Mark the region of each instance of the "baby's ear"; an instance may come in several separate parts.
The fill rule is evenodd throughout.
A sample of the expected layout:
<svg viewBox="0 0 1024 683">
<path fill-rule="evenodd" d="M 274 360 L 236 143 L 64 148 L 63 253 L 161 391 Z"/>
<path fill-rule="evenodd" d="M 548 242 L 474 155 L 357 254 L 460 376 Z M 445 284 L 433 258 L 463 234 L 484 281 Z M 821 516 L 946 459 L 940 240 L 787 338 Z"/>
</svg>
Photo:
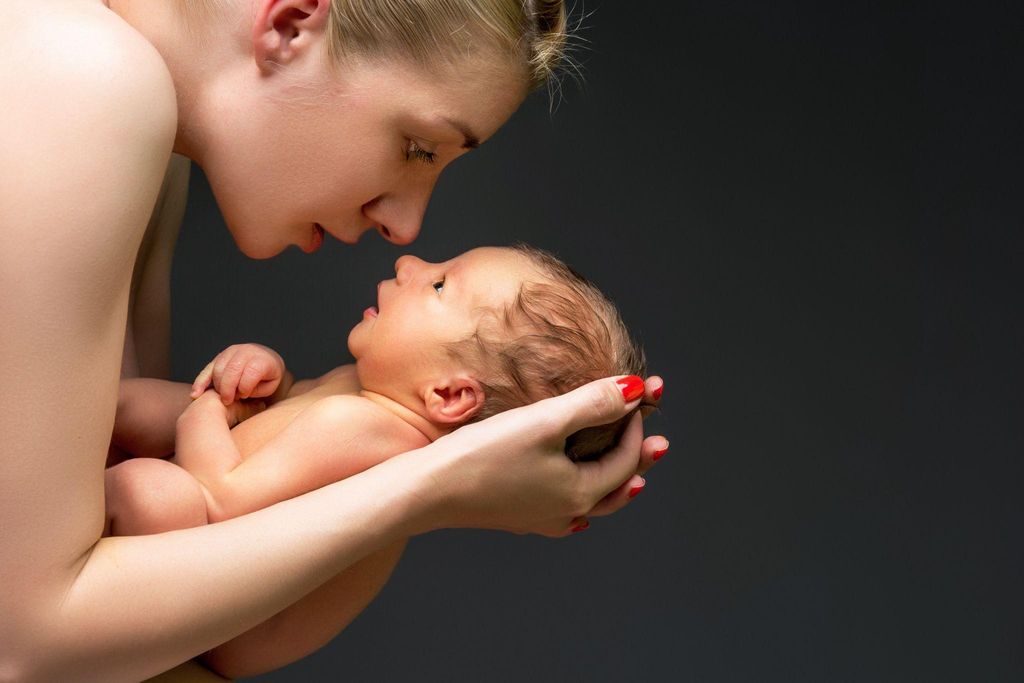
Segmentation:
<svg viewBox="0 0 1024 683">
<path fill-rule="evenodd" d="M 460 375 L 439 381 L 427 387 L 424 393 L 424 400 L 428 418 L 432 423 L 458 426 L 468 421 L 483 407 L 484 395 L 482 387 L 477 381 L 468 376 Z"/>
</svg>

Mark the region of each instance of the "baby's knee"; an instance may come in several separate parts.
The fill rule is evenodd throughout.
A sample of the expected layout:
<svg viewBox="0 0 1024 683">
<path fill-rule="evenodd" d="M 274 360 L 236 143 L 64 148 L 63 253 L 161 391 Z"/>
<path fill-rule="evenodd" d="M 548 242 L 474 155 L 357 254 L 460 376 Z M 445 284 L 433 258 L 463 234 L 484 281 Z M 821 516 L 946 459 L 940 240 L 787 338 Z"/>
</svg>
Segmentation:
<svg viewBox="0 0 1024 683">
<path fill-rule="evenodd" d="M 201 525 L 207 523 L 205 498 L 197 481 L 187 471 L 167 461 L 151 458 L 134 458 L 106 470 L 107 522 L 109 535 L 142 535 Z"/>
</svg>

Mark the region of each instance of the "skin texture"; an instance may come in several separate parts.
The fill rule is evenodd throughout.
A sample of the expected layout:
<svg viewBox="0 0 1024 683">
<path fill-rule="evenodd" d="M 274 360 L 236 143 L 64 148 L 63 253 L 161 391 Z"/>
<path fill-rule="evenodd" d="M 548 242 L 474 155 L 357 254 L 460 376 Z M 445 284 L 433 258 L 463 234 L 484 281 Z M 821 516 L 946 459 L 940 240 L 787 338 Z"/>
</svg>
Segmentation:
<svg viewBox="0 0 1024 683">
<path fill-rule="evenodd" d="M 425 445 L 429 439 L 401 418 L 359 395 L 353 366 L 338 368 L 316 380 L 297 383 L 270 409 L 255 415 L 229 432 L 229 425 L 249 414 L 249 407 L 238 402 L 226 407 L 212 390 L 199 398 L 178 418 L 168 421 L 160 404 L 179 405 L 191 386 L 151 379 L 123 380 L 121 394 L 134 409 L 129 416 L 118 415 L 114 438 L 123 439 L 123 431 L 162 435 L 172 443 L 177 430 L 177 453 L 170 461 L 138 457 L 106 470 L 108 528 L 111 535 L 142 535 L 187 528 L 228 519 L 348 477 L 399 453 Z M 338 633 L 367 606 L 388 579 L 406 544 L 403 539 L 342 571 L 297 604 L 204 656 L 204 660 L 225 676 L 249 676 L 280 667 L 319 648 Z M 249 361 L 259 360 L 256 354 L 248 354 Z"/>
<path fill-rule="evenodd" d="M 323 3 L 264 0 L 227 5 L 198 31 L 189 33 L 174 14 L 178 3 L 136 2 L 110 7 L 86 0 L 59 0 L 39 6 L 0 5 L 0 20 L 9 30 L 0 47 L 0 91 L 19 94 L 13 105 L 0 108 L 0 130 L 11 131 L 0 151 L 0 327 L 0 373 L 6 384 L 0 403 L 0 520 L 0 573 L 11 590 L 0 592 L 0 680 L 60 680 L 137 681 L 168 669 L 264 622 L 359 560 L 412 535 L 443 527 L 491 528 L 563 537 L 578 519 L 620 509 L 665 439 L 644 437 L 637 417 L 618 448 L 596 463 L 573 464 L 560 453 L 566 435 L 587 425 L 607 423 L 633 409 L 612 379 L 466 427 L 417 451 L 400 455 L 351 478 L 232 520 L 150 536 L 101 539 L 104 519 L 103 479 L 126 344 L 141 368 L 167 354 L 135 335 L 136 322 L 162 316 L 159 274 L 150 286 L 159 296 L 132 298 L 133 275 L 145 280 L 168 254 L 167 240 L 137 263 L 175 150 L 205 166 L 240 249 L 252 256 L 271 256 L 289 245 L 310 248 L 315 234 L 305 221 L 324 221 L 341 237 L 392 222 L 394 241 L 411 240 L 441 162 L 423 173 L 381 172 L 382 183 L 346 200 L 350 178 L 320 156 L 315 165 L 297 169 L 265 145 L 257 162 L 245 163 L 246 150 L 281 133 L 273 122 L 317 123 L 319 116 L 285 115 L 281 95 L 292 94 L 322 49 L 322 25 L 304 23 Z M 509 82 L 473 80 L 481 101 L 458 113 L 485 139 L 519 103 Z M 338 214 L 320 215 L 320 205 L 289 179 L 301 170 L 306 180 L 329 177 Z M 261 207 L 276 220 L 255 224 L 243 207 L 278 185 L 288 188 Z M 462 152 L 456 141 L 437 140 L 437 153 L 448 162 Z M 384 112 L 357 109 L 351 120 L 380 120 Z M 434 117 L 449 102 L 415 100 Z M 389 157 L 405 160 L 399 132 Z M 377 137 L 354 125 L 350 135 Z M 363 159 L 343 159 L 349 172 Z M 259 111 L 258 126 L 245 119 Z M 647 393 L 662 385 L 652 378 Z"/>
</svg>

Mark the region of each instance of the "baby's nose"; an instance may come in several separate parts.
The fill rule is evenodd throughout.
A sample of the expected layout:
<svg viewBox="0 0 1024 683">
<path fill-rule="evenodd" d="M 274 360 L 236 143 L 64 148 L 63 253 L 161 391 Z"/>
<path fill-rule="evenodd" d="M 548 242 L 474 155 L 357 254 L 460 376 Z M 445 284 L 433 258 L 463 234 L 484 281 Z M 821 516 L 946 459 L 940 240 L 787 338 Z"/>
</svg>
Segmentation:
<svg viewBox="0 0 1024 683">
<path fill-rule="evenodd" d="M 395 265 L 396 279 L 400 285 L 409 279 L 416 271 L 417 267 L 424 262 L 413 255 L 403 255 L 396 260 Z"/>
</svg>

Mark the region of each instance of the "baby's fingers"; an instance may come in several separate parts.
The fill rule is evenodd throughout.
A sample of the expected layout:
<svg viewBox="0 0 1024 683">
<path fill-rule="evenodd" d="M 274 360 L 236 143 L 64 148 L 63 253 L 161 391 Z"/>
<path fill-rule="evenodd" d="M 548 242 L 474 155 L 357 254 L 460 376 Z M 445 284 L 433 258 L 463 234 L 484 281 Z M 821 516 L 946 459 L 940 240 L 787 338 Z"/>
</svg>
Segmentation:
<svg viewBox="0 0 1024 683">
<path fill-rule="evenodd" d="M 268 367 L 269 363 L 265 359 L 253 358 L 246 363 L 239 380 L 237 389 L 240 397 L 244 399 L 252 397 L 263 397 L 271 395 L 279 382 L 271 376 L 272 368 Z"/>
<path fill-rule="evenodd" d="M 224 404 L 228 405 L 234 401 L 237 386 L 247 363 L 247 355 L 237 348 L 231 348 L 222 353 L 215 361 L 213 373 L 214 384 Z"/>
<path fill-rule="evenodd" d="M 197 399 L 210 385 L 213 375 L 214 361 L 210 361 L 201 371 L 194 380 L 190 394 L 191 399 Z"/>
</svg>

